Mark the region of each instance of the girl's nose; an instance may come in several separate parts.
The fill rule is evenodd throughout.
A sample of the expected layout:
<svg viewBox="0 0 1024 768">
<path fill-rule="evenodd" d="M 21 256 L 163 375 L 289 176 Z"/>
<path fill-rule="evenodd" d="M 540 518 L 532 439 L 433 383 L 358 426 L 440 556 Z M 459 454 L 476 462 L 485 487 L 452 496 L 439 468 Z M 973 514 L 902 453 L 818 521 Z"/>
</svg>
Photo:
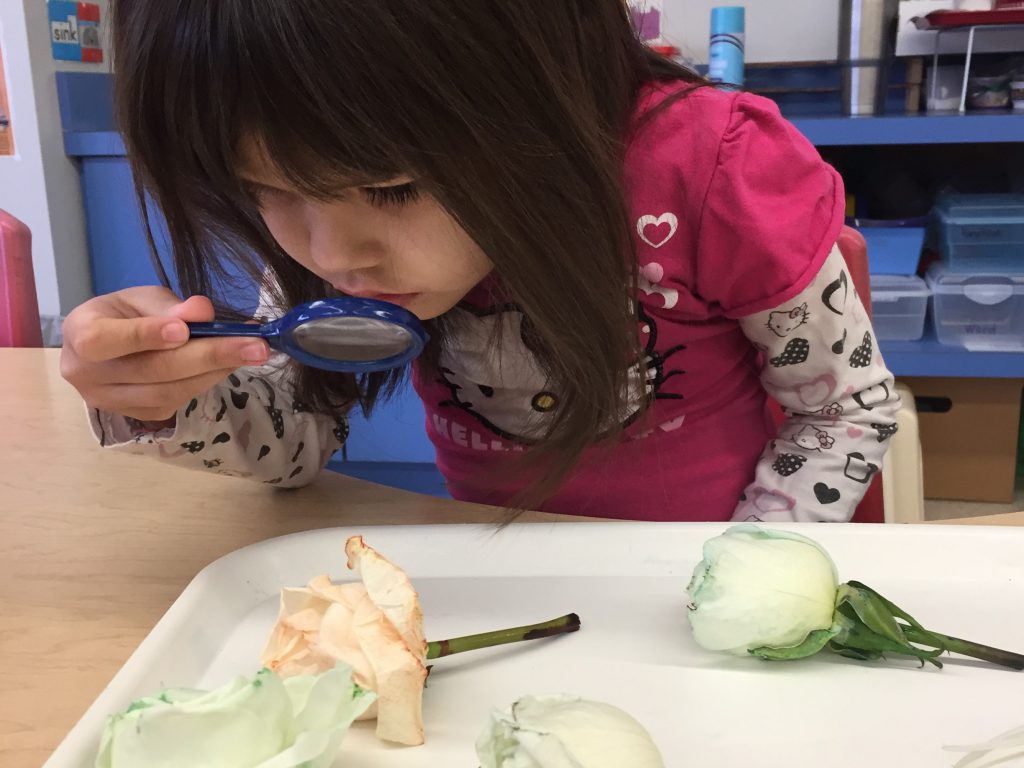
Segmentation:
<svg viewBox="0 0 1024 768">
<path fill-rule="evenodd" d="M 328 210 L 334 206 L 324 206 L 308 215 L 310 257 L 318 268 L 332 274 L 365 270 L 378 266 L 385 260 L 383 243 L 362 230 L 358 222 L 336 211 Z"/>
</svg>

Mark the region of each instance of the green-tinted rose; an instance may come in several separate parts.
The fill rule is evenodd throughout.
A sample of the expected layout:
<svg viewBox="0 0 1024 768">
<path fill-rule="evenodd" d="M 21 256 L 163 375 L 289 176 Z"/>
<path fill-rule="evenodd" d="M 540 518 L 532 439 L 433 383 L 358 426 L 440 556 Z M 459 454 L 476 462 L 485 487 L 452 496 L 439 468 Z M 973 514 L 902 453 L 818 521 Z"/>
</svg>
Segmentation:
<svg viewBox="0 0 1024 768">
<path fill-rule="evenodd" d="M 351 723 L 374 701 L 375 695 L 356 686 L 349 666 L 341 664 L 325 673 L 281 679 L 266 668 L 250 678 L 240 677 L 211 692 L 175 688 L 135 702 L 126 710 L 108 718 L 95 768 L 180 768 L 187 765 L 191 768 L 328 768 Z"/>
</svg>

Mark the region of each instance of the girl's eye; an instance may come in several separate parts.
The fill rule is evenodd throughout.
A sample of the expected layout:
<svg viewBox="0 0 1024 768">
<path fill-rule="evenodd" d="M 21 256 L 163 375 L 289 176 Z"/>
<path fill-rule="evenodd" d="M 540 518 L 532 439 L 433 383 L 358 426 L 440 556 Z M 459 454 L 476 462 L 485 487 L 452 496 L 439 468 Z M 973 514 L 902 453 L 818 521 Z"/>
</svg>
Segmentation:
<svg viewBox="0 0 1024 768">
<path fill-rule="evenodd" d="M 418 199 L 420 193 L 414 181 L 403 184 L 387 186 L 364 187 L 360 188 L 370 204 L 377 207 L 396 206 L 402 206 L 413 202 Z"/>
</svg>

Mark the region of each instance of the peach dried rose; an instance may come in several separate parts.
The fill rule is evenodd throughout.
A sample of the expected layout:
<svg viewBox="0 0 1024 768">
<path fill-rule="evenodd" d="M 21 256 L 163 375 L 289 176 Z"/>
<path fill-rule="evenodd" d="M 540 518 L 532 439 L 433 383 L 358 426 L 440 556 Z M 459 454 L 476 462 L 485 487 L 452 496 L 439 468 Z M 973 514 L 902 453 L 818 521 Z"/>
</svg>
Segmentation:
<svg viewBox="0 0 1024 768">
<path fill-rule="evenodd" d="M 326 671 L 340 660 L 353 666 L 355 683 L 377 693 L 377 703 L 363 717 L 377 717 L 377 735 L 382 739 L 408 745 L 423 744 L 422 694 L 427 672 L 423 616 L 416 591 L 405 573 L 363 542 L 362 536 L 353 536 L 345 544 L 349 567 L 358 573 L 362 581 L 336 585 L 325 575 L 316 577 L 304 588 L 282 590 L 280 614 L 261 656 L 262 663 L 283 677 Z"/>
</svg>

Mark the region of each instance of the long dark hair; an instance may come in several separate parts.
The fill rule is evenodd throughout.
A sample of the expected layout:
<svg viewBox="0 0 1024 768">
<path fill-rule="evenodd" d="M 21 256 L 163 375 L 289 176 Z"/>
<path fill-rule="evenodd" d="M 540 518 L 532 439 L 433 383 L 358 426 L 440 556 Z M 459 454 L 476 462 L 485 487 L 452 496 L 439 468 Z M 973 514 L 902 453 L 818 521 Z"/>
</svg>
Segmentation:
<svg viewBox="0 0 1024 768">
<path fill-rule="evenodd" d="M 269 269 L 284 307 L 325 296 L 331 288 L 286 255 L 274 242 L 237 171 L 242 140 L 255 140 L 298 191 L 325 198 L 340 185 L 374 182 L 414 174 L 492 260 L 503 291 L 531 319 L 539 362 L 564 403 L 545 438 L 525 455 L 544 470 L 520 504 L 535 504 L 553 493 L 586 447 L 600 440 L 625 395 L 628 363 L 638 357 L 639 345 L 630 299 L 637 269 L 623 187 L 623 155 L 638 92 L 649 81 L 700 81 L 693 73 L 651 52 L 635 35 L 624 0 L 115 0 L 112 9 L 117 113 L 140 196 L 149 193 L 166 219 L 179 290 L 186 294 L 209 293 L 219 277 L 241 266 L 255 281 Z M 296 373 L 297 396 L 317 410 L 336 412 L 358 402 L 368 411 L 378 395 L 400 381 L 401 373 L 363 379 L 300 368 Z M 429 371 L 448 335 L 444 316 L 431 323 L 434 343 L 422 360 Z"/>
</svg>

